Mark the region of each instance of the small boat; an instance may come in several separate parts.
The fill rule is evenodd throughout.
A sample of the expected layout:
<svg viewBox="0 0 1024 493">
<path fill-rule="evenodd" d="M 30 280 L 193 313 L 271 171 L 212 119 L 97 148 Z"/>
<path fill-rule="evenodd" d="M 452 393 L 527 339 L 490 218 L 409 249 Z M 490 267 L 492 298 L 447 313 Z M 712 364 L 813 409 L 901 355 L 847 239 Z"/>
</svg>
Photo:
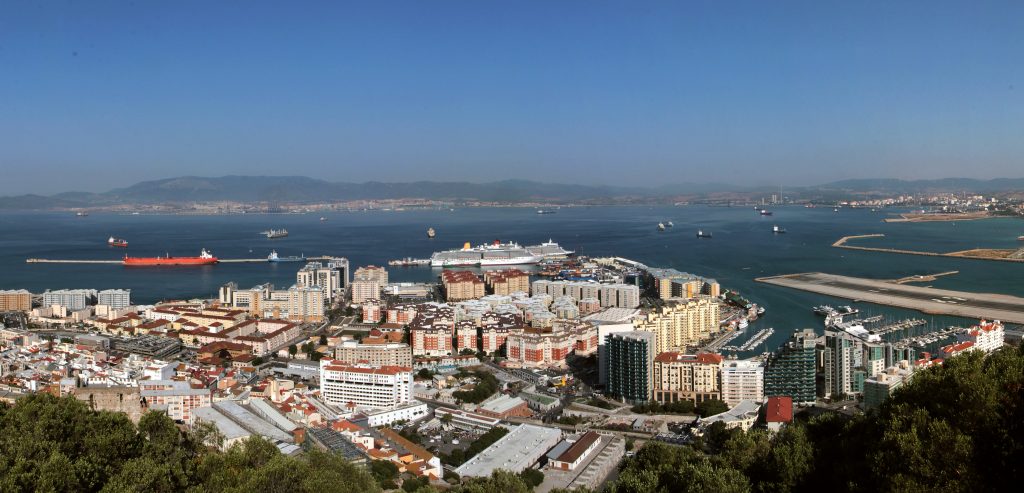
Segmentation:
<svg viewBox="0 0 1024 493">
<path fill-rule="evenodd" d="M 773 225 L 773 233 L 779 234 L 783 234 L 787 232 L 785 229 L 776 225 Z"/>
<path fill-rule="evenodd" d="M 738 329 L 743 330 L 741 329 L 746 329 L 749 325 L 749 324 L 748 320 L 744 319 L 740 319 L 738 323 Z"/>
<path fill-rule="evenodd" d="M 297 256 L 280 257 L 276 251 L 277 250 L 272 250 L 266 259 L 270 262 L 298 262 L 306 260 L 304 256 L 305 255 Z"/>
<path fill-rule="evenodd" d="M 268 239 L 274 239 L 286 237 L 289 235 L 288 231 L 285 229 L 275 230 L 277 229 L 271 229 L 263 232 L 261 234 L 265 235 Z"/>
<path fill-rule="evenodd" d="M 760 210 L 760 215 L 765 216 L 772 216 L 773 214 L 773 212 L 763 209 Z"/>
<path fill-rule="evenodd" d="M 698 230 L 697 235 L 698 238 L 712 238 L 712 233 L 710 232 L 705 232 L 702 230 Z"/>
<path fill-rule="evenodd" d="M 657 226 L 658 231 L 664 231 L 666 228 L 664 224 L 660 222 L 659 222 Z"/>
<path fill-rule="evenodd" d="M 434 238 L 436 234 L 436 230 L 435 232 L 434 228 L 430 227 L 429 229 L 428 227 L 427 234 L 428 238 Z"/>
<path fill-rule="evenodd" d="M 108 245 L 116 247 L 127 247 L 129 243 L 125 240 L 111 236 L 108 240 Z"/>
<path fill-rule="evenodd" d="M 327 218 L 323 216 L 322 216 L 318 219 L 322 222 L 328 221 L 327 220 Z"/>
<path fill-rule="evenodd" d="M 556 212 L 555 210 L 551 210 L 539 209 L 535 212 L 538 214 L 555 214 Z"/>
<path fill-rule="evenodd" d="M 817 306 L 813 308 L 814 313 L 818 315 L 829 315 L 837 312 L 833 307 L 826 305 L 820 305 L 822 306 Z"/>
<path fill-rule="evenodd" d="M 1024 235 L 1020 235 L 1022 236 L 1018 236 L 1017 240 L 1020 241 L 1024 241 Z"/>
<path fill-rule="evenodd" d="M 666 224 L 667 227 L 674 227 L 674 225 L 672 221 L 668 221 Z"/>
<path fill-rule="evenodd" d="M 76 216 L 79 217 L 85 217 L 89 215 L 89 213 L 84 211 L 79 211 L 81 212 L 76 212 Z"/>
<path fill-rule="evenodd" d="M 839 212 L 839 208 L 838 207 L 834 207 L 833 211 L 835 212 Z"/>
</svg>

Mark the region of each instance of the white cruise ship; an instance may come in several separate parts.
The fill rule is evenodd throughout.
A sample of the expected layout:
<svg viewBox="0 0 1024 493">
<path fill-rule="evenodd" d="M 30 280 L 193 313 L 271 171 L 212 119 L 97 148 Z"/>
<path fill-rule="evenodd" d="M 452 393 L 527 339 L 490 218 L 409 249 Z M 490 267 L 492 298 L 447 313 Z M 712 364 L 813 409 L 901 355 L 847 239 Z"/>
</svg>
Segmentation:
<svg viewBox="0 0 1024 493">
<path fill-rule="evenodd" d="M 550 241 L 537 245 L 524 247 L 512 242 L 504 243 L 497 240 L 491 244 L 486 244 L 473 247 L 468 242 L 460 249 L 449 250 L 435 253 L 431 256 L 430 263 L 432 267 L 523 265 L 536 264 L 548 258 L 564 257 L 574 253 L 560 247 L 557 243 Z"/>
</svg>

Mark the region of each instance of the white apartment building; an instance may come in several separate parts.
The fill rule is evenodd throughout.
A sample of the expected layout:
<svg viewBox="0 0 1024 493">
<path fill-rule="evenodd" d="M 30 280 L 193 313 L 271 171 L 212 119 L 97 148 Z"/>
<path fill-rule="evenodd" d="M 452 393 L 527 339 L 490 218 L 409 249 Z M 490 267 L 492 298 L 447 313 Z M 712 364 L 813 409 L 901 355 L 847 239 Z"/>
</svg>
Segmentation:
<svg viewBox="0 0 1024 493">
<path fill-rule="evenodd" d="M 547 294 L 555 298 L 566 296 L 570 297 L 577 301 L 588 299 L 598 299 L 601 307 L 634 308 L 639 307 L 640 299 L 638 286 L 629 284 L 601 284 L 597 282 L 537 280 L 531 284 L 531 293 L 535 296 L 539 294 Z"/>
<path fill-rule="evenodd" d="M 988 353 L 1001 348 L 1004 344 L 1005 333 L 1004 328 L 1000 321 L 996 320 L 991 322 L 981 320 L 979 324 L 968 330 L 967 334 L 958 337 L 960 342 L 972 342 L 974 349 Z"/>
<path fill-rule="evenodd" d="M 728 406 L 733 407 L 745 400 L 757 402 L 764 402 L 765 398 L 764 391 L 764 366 L 759 362 L 750 360 L 724 361 L 721 371 L 721 389 L 722 399 Z"/>
<path fill-rule="evenodd" d="M 75 289 L 71 290 L 65 289 L 44 292 L 42 306 L 47 307 L 53 305 L 58 305 L 63 307 L 70 311 L 76 311 L 84 309 L 96 299 L 97 291 L 90 289 Z"/>
<path fill-rule="evenodd" d="M 411 368 L 399 366 L 374 366 L 362 364 L 353 365 L 334 360 L 325 359 L 320 361 L 320 376 L 321 396 L 329 405 L 344 406 L 351 402 L 362 409 L 387 409 L 411 402 L 413 393 L 413 374 Z"/>
<path fill-rule="evenodd" d="M 124 309 L 131 306 L 130 295 L 130 290 L 124 289 L 110 289 L 99 291 L 97 295 L 98 305 L 104 305 L 116 310 Z"/>
</svg>

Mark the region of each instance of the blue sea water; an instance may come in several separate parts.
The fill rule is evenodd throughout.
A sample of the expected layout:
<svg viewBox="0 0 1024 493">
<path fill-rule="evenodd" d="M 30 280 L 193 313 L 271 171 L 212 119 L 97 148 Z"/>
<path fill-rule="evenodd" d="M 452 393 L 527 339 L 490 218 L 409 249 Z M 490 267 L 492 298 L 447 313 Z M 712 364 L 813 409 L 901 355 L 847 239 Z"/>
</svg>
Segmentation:
<svg viewBox="0 0 1024 493">
<path fill-rule="evenodd" d="M 0 289 L 24 288 L 34 292 L 63 288 L 129 288 L 136 303 L 197 296 L 214 297 L 220 284 L 233 280 L 243 287 L 268 282 L 284 287 L 293 284 L 299 263 L 222 264 L 198 267 L 130 268 L 115 264 L 27 264 L 26 258 L 117 260 L 122 256 L 197 255 L 202 247 L 222 258 L 263 258 L 274 248 L 281 255 L 331 255 L 348 257 L 354 267 L 405 257 L 425 258 L 435 251 L 501 239 L 532 245 L 552 238 L 563 246 L 589 256 L 623 256 L 654 266 L 673 268 L 716 279 L 726 288 L 735 289 L 767 309 L 766 315 L 746 329 L 751 333 L 769 325 L 777 330 L 764 348 L 774 348 L 796 328 L 821 326 L 821 321 L 809 309 L 817 304 L 845 305 L 849 301 L 757 283 L 755 277 L 812 271 L 882 279 L 955 270 L 959 273 L 928 284 L 936 287 L 1024 296 L 1024 264 L 865 252 L 833 248 L 830 244 L 845 235 L 884 233 L 886 237 L 858 240 L 850 244 L 934 251 L 1018 247 L 1017 236 L 1024 233 L 1024 222 L 1011 218 L 976 221 L 921 223 L 885 223 L 881 220 L 898 211 L 789 207 L 773 207 L 774 216 L 761 216 L 750 207 L 563 207 L 555 214 L 539 215 L 527 208 L 473 208 L 450 210 L 375 211 L 326 213 L 327 221 L 319 221 L 320 214 L 258 214 L 201 216 L 94 213 L 87 217 L 51 212 L 0 212 Z M 435 279 L 439 271 L 421 268 L 388 268 L 392 280 L 426 281 Z M 922 315 L 913 311 L 858 303 L 864 313 L 903 318 Z M 268 241 L 258 233 L 268 228 L 288 228 L 290 237 Z M 107 247 L 108 236 L 128 239 L 129 249 Z M 969 322 L 945 317 L 927 317 L 939 325 Z M 674 221 L 675 227 L 659 233 L 655 228 L 659 221 Z M 696 238 L 697 228 L 714 233 L 711 239 Z M 788 234 L 772 234 L 775 223 L 787 229 Z M 428 226 L 437 229 L 436 239 L 425 237 Z"/>
</svg>

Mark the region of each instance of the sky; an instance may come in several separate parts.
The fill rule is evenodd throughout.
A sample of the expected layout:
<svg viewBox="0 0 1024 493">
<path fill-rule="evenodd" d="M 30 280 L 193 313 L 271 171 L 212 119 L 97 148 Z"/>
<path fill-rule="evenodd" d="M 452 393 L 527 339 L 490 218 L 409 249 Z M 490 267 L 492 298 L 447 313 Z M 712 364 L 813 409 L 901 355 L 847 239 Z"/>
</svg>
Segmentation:
<svg viewBox="0 0 1024 493">
<path fill-rule="evenodd" d="M 235 1 L 98 1 L 0 1 L 0 195 L 108 190 L 140 181 L 186 175 L 304 175 L 333 181 L 496 180 L 514 178 L 563 183 L 637 185 L 718 182 L 746 185 L 807 185 L 852 178 L 1024 177 L 1024 2 L 863 1 L 849 2 L 718 2 L 485 1 L 281 2 Z"/>
</svg>

